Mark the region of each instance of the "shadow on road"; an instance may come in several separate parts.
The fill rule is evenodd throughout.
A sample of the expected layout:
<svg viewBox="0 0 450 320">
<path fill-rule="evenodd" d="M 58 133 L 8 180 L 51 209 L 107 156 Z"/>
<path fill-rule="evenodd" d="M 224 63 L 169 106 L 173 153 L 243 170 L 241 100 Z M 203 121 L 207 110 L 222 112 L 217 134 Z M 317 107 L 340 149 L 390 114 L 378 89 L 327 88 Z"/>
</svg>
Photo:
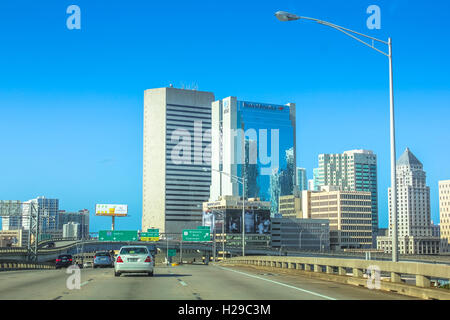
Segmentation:
<svg viewBox="0 0 450 320">
<path fill-rule="evenodd" d="M 153 277 L 158 277 L 162 278 L 167 277 L 180 277 L 193 276 L 190 274 L 159 274 L 155 273 Z M 123 274 L 120 276 L 125 277 L 149 277 L 145 274 L 140 274 L 138 273 L 134 274 L 130 273 L 128 274 Z"/>
</svg>

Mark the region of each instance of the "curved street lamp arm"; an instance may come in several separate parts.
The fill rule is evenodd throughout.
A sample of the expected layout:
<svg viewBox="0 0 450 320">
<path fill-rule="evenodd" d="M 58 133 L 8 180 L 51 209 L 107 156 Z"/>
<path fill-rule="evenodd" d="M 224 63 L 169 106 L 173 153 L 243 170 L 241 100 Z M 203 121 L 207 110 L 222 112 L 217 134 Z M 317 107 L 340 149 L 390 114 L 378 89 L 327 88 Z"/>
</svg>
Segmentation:
<svg viewBox="0 0 450 320">
<path fill-rule="evenodd" d="M 238 183 L 243 184 L 243 178 L 233 175 L 230 174 L 226 172 L 217 170 L 215 169 L 210 169 L 213 171 L 217 172 L 221 174 L 223 174 L 231 178 L 232 178 L 236 179 Z"/>
<path fill-rule="evenodd" d="M 370 44 L 362 40 L 356 36 L 354 35 L 358 35 L 384 44 L 389 45 L 389 42 L 384 41 L 364 34 L 357 32 L 353 30 L 336 25 L 322 20 L 306 17 L 300 17 L 301 19 L 310 20 L 318 23 L 335 29 L 339 31 L 356 40 L 374 50 L 388 57 L 390 56 L 389 54 L 382 51 L 377 48 L 372 44 Z"/>
</svg>

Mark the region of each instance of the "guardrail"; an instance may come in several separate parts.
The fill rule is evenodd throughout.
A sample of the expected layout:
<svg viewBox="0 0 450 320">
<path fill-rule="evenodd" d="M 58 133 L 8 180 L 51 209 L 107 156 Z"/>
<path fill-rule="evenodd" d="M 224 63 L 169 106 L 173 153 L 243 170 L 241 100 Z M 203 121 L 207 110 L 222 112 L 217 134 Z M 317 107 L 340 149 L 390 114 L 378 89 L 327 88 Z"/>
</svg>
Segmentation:
<svg viewBox="0 0 450 320">
<path fill-rule="evenodd" d="M 0 262 L 0 272 L 3 271 L 23 270 L 40 269 L 55 269 L 55 266 L 50 264 L 40 263 L 31 263 L 11 262 Z"/>
<path fill-rule="evenodd" d="M 375 285 L 379 289 L 427 299 L 441 299 L 450 300 L 450 290 L 435 288 L 431 288 L 431 280 L 439 280 L 450 281 L 450 266 L 446 265 L 409 262 L 374 261 L 368 260 L 325 258 L 303 257 L 261 256 L 247 256 L 245 257 L 237 257 L 225 260 L 220 264 L 235 264 L 250 265 L 258 267 L 263 267 L 278 268 L 296 270 L 303 272 L 309 272 L 328 280 L 346 283 L 370 288 L 374 284 L 374 280 L 380 280 Z M 415 284 L 406 284 L 402 277 L 408 277 L 412 276 L 415 280 Z M 383 281 L 381 274 L 388 275 Z M 350 278 L 347 275 L 349 270 L 351 274 Z"/>
</svg>

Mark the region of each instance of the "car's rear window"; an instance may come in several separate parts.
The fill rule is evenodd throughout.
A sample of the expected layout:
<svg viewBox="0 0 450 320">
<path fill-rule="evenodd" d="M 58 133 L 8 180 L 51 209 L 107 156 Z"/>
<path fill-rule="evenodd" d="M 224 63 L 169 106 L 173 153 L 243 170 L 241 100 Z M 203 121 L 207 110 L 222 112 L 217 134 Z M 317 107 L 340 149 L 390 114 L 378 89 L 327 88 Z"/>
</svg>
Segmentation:
<svg viewBox="0 0 450 320">
<path fill-rule="evenodd" d="M 110 256 L 110 254 L 106 252 L 100 252 L 96 253 L 96 256 Z"/>
<path fill-rule="evenodd" d="M 148 250 L 145 248 L 140 247 L 132 248 L 134 247 L 131 247 L 127 248 L 122 248 L 120 252 L 120 254 L 148 254 Z"/>
<path fill-rule="evenodd" d="M 60 255 L 59 257 L 60 259 L 64 258 L 68 258 L 69 259 L 73 257 L 70 255 Z"/>
</svg>

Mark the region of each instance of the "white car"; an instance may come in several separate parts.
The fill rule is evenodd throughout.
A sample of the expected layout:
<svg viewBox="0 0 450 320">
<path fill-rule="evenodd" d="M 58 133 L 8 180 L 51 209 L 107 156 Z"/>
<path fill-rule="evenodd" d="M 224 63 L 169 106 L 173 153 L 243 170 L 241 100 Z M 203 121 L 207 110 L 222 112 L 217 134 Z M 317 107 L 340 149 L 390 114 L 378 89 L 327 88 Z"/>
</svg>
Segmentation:
<svg viewBox="0 0 450 320">
<path fill-rule="evenodd" d="M 118 254 L 117 258 L 114 263 L 114 275 L 117 277 L 124 273 L 145 273 L 149 276 L 153 276 L 154 272 L 154 263 L 153 258 L 147 247 L 143 246 L 122 246 Z"/>
<path fill-rule="evenodd" d="M 86 261 L 85 263 L 84 261 L 83 268 L 92 268 L 93 266 L 93 262 L 89 261 Z"/>
</svg>

